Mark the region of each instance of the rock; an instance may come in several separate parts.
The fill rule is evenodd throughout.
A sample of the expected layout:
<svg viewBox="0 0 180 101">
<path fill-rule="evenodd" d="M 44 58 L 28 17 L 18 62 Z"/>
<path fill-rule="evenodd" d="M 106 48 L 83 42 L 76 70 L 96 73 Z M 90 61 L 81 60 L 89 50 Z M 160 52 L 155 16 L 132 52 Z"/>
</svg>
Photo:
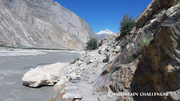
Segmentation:
<svg viewBox="0 0 180 101">
<path fill-rule="evenodd" d="M 71 60 L 70 63 L 70 64 L 74 64 L 75 62 L 75 60 Z"/>
<path fill-rule="evenodd" d="M 2 33 L 2 38 L 0 44 L 3 43 L 2 44 L 6 46 L 23 47 L 45 48 L 68 49 L 84 49 L 84 44 L 91 38 L 89 37 L 93 37 L 97 38 L 93 31 L 85 21 L 74 13 L 72 11 L 68 10 L 62 6 L 58 3 L 52 0 L 46 0 L 42 1 L 36 0 L 1 0 L 0 5 L 0 15 L 1 13 L 0 20 L 0 27 L 0 33 Z"/>
<path fill-rule="evenodd" d="M 53 90 L 54 89 L 58 91 L 61 91 L 63 87 L 64 89 L 65 85 L 65 84 L 69 82 L 69 79 L 67 77 L 63 76 L 60 81 L 53 86 Z"/>
<path fill-rule="evenodd" d="M 179 31 L 180 33 L 180 20 L 179 22 L 180 14 L 178 10 L 177 12 L 173 13 L 173 15 L 163 22 L 154 35 L 154 39 L 151 42 L 144 50 L 143 56 L 137 66 L 131 85 L 131 91 L 134 92 L 171 92 L 170 96 L 164 96 L 160 98 L 156 97 L 152 97 L 148 98 L 144 97 L 134 97 L 135 100 L 151 100 L 172 101 L 176 101 L 180 100 L 180 97 L 178 97 L 180 93 L 180 80 L 179 82 L 180 76 L 180 69 L 179 65 L 180 61 L 180 50 L 179 43 L 180 37 Z"/>
<path fill-rule="evenodd" d="M 74 86 L 69 86 L 65 87 L 66 92 L 67 91 L 78 90 L 79 90 L 79 88 Z"/>
<path fill-rule="evenodd" d="M 23 77 L 22 80 L 24 86 L 35 87 L 37 87 L 45 85 L 54 85 L 54 83 L 57 83 L 67 72 L 69 70 L 66 64 L 61 63 L 57 62 L 57 63 L 49 65 L 41 66 L 43 67 L 38 67 L 34 69 L 29 70 Z"/>
<path fill-rule="evenodd" d="M 65 93 L 62 97 L 62 99 L 69 99 L 73 100 L 73 101 L 77 99 L 80 100 L 82 99 L 82 95 L 80 94 L 69 93 Z"/>
<path fill-rule="evenodd" d="M 104 38 L 100 41 L 98 46 L 102 46 L 104 44 L 111 43 L 112 42 L 113 43 L 117 35 L 115 34 L 112 35 L 107 37 L 105 38 Z"/>
<path fill-rule="evenodd" d="M 142 26 L 136 29 L 137 34 L 133 42 L 128 44 L 122 52 L 117 58 L 112 61 L 101 74 L 97 81 L 95 82 L 94 87 L 100 91 L 105 92 L 109 91 L 117 93 L 120 92 L 132 92 L 130 93 L 137 92 L 137 93 L 144 92 L 158 92 L 170 94 L 166 96 L 153 96 L 147 97 L 147 96 L 119 97 L 113 97 L 117 100 L 111 100 L 114 101 L 122 101 L 120 100 L 137 101 L 180 101 L 179 93 L 180 95 L 180 80 L 179 82 L 180 76 L 180 65 L 179 67 L 180 59 L 180 47 L 179 43 L 180 37 L 179 31 L 180 32 L 180 3 L 174 4 L 174 2 L 178 0 L 153 0 L 150 5 L 146 8 L 145 13 L 143 12 L 137 27 Z M 147 14 L 151 18 L 146 18 Z M 155 10 L 157 7 L 159 11 Z"/>
<path fill-rule="evenodd" d="M 77 63 L 79 67 L 82 63 L 83 65 L 83 62 L 82 61 L 78 61 Z"/>
<path fill-rule="evenodd" d="M 136 24 L 136 27 L 141 28 L 145 25 L 148 21 L 149 20 L 153 18 L 153 14 L 157 13 L 157 11 L 162 10 L 165 8 L 168 8 L 175 4 L 178 0 L 164 0 L 166 1 L 162 0 L 153 0 L 143 12 L 134 20 Z"/>
<path fill-rule="evenodd" d="M 90 62 L 91 63 L 97 62 L 98 60 L 98 58 L 96 57 L 91 57 Z"/>
<path fill-rule="evenodd" d="M 76 101 L 77 99 L 77 101 L 81 100 L 83 96 L 82 96 L 81 92 L 80 92 L 78 87 L 72 86 L 67 85 L 64 89 L 63 89 L 55 96 L 50 100 L 48 101 L 60 101 L 58 100 L 62 101 L 60 100 L 65 101 Z"/>
<path fill-rule="evenodd" d="M 112 51 L 116 53 L 116 54 L 120 52 L 120 49 L 117 49 L 117 48 Z"/>
<path fill-rule="evenodd" d="M 78 74 L 74 72 L 70 74 L 70 80 L 79 80 L 80 79 L 80 75 L 76 75 Z"/>
<path fill-rule="evenodd" d="M 100 47 L 99 48 L 99 52 L 98 53 L 102 55 L 104 55 L 105 49 L 109 46 L 105 44 L 104 44 Z"/>
<path fill-rule="evenodd" d="M 153 0 L 146 9 L 146 13 L 144 13 L 151 16 L 157 16 L 156 18 L 147 18 L 143 17 L 144 11 L 141 13 L 142 17 L 141 20 L 139 20 L 136 22 L 141 21 L 143 18 L 145 20 L 146 24 L 145 26 L 139 25 L 139 26 L 143 27 L 138 29 L 132 29 L 137 31 L 133 31 L 138 33 L 135 34 L 137 34 L 134 39 L 132 43 L 131 41 L 122 51 L 120 56 L 119 54 L 119 58 L 120 62 L 124 64 L 129 63 L 136 58 L 137 58 L 144 48 L 145 47 L 153 40 L 153 36 L 157 29 L 161 24 L 163 22 L 173 15 L 175 13 L 176 13 L 179 7 L 178 3 L 177 5 L 169 6 L 170 5 L 175 4 L 173 3 L 177 0 L 167 0 L 165 1 L 163 0 L 163 3 L 161 4 L 162 1 L 160 0 Z M 155 10 L 156 8 L 154 8 L 152 7 L 159 4 L 163 7 L 167 5 L 167 7 L 168 9 L 158 8 L 159 11 Z M 140 18 L 136 18 L 138 19 Z M 153 21 L 151 20 L 153 19 Z"/>
</svg>

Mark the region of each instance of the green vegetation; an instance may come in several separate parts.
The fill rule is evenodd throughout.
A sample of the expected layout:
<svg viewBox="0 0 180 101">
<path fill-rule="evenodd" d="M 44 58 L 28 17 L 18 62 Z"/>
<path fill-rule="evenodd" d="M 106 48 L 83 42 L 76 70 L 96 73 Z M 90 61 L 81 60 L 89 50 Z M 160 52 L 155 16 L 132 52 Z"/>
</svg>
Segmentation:
<svg viewBox="0 0 180 101">
<path fill-rule="evenodd" d="M 86 45 L 86 50 L 92 50 L 97 49 L 97 39 L 96 38 L 92 38 L 86 43 L 87 47 Z"/>
<path fill-rule="evenodd" d="M 77 62 L 79 58 L 76 58 L 69 63 L 72 64 L 76 63 L 76 60 Z"/>
<path fill-rule="evenodd" d="M 123 18 L 121 22 L 120 20 L 120 37 L 123 37 L 129 34 L 130 34 L 131 29 L 134 27 L 135 23 L 133 21 L 132 16 L 129 17 L 128 15 L 130 14 L 128 13 L 124 15 L 123 14 Z"/>
<path fill-rule="evenodd" d="M 129 56 L 129 62 L 131 62 L 135 59 L 134 58 L 133 56 Z"/>
</svg>

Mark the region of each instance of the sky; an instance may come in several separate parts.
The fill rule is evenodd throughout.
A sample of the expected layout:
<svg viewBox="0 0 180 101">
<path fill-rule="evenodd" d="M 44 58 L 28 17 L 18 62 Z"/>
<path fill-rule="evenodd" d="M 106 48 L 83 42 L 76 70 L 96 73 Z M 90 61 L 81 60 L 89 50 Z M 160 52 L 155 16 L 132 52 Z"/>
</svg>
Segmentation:
<svg viewBox="0 0 180 101">
<path fill-rule="evenodd" d="M 70 10 L 80 17 L 83 18 L 92 29 L 95 32 L 93 33 L 97 33 L 102 30 L 108 29 L 113 32 L 116 33 L 119 31 L 119 23 L 122 19 L 124 13 L 125 14 L 129 13 L 130 16 L 131 14 L 134 20 L 148 5 L 152 0 L 54 0 L 61 4 L 62 6 Z"/>
</svg>

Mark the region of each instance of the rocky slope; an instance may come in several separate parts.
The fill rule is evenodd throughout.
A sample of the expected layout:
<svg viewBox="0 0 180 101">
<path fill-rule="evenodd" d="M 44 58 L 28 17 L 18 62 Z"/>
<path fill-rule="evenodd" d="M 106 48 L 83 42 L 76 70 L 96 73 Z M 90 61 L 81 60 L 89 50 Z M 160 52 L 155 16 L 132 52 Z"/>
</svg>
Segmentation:
<svg viewBox="0 0 180 101">
<path fill-rule="evenodd" d="M 117 101 L 123 100 L 132 101 L 180 101 L 179 92 L 179 72 L 180 74 L 179 67 L 179 27 L 180 9 L 179 1 L 174 0 L 168 1 L 170 0 L 153 0 L 143 12 L 136 19 L 137 24 L 135 28 L 131 31 L 135 36 L 133 42 L 128 44 L 122 51 L 120 55 L 114 60 L 112 64 L 111 63 L 102 74 L 96 84 L 96 88 L 100 91 L 116 93 L 122 93 L 120 92 L 131 93 L 136 93 L 139 95 L 131 96 L 115 96 L 111 99 Z M 142 95 L 141 94 L 146 92 L 150 93 Z"/>
<path fill-rule="evenodd" d="M 1 13 L 0 20 L 0 45 L 18 47 L 26 47 L 47 48 L 64 48 L 83 49 L 84 45 L 90 37 L 96 37 L 96 36 L 92 30 L 84 20 L 76 15 L 76 14 L 65 8 L 56 2 L 52 0 L 0 0 L 0 15 Z"/>
<path fill-rule="evenodd" d="M 59 93 L 50 100 L 49 101 L 91 101 L 107 101 L 108 97 L 104 96 L 104 94 L 101 96 L 98 95 L 102 93 L 96 92 L 96 91 L 93 86 L 95 82 L 95 81 L 100 75 L 103 71 L 108 65 L 108 63 L 104 63 L 102 62 L 105 57 L 104 52 L 107 47 L 111 48 L 110 49 L 110 61 L 112 61 L 117 54 L 114 52 L 112 51 L 116 50 L 109 44 L 115 40 L 115 36 L 113 40 L 112 40 L 109 38 L 103 40 L 107 42 L 108 43 L 105 43 L 96 50 L 83 52 L 80 55 L 78 59 L 76 59 L 75 64 L 73 60 L 72 63 L 74 63 L 74 64 L 70 64 L 69 67 L 70 69 L 65 76 L 66 77 L 69 79 L 69 83 L 66 83 L 63 79 L 58 83 L 54 86 L 54 89 L 59 90 Z"/>
</svg>

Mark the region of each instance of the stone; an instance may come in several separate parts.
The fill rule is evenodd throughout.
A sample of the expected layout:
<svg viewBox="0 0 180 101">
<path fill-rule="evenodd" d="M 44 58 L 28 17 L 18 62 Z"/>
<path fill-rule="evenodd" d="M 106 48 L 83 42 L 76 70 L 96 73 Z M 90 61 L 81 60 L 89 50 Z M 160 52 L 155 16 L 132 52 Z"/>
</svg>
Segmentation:
<svg viewBox="0 0 180 101">
<path fill-rule="evenodd" d="M 99 52 L 98 53 L 102 55 L 104 55 L 105 50 L 108 46 L 105 44 L 104 44 L 100 47 L 99 48 Z"/>
<path fill-rule="evenodd" d="M 75 60 L 71 60 L 70 63 L 70 64 L 74 64 L 75 62 Z"/>
<path fill-rule="evenodd" d="M 54 90 L 61 91 L 65 86 L 65 84 L 69 82 L 69 79 L 67 77 L 63 76 L 60 81 L 56 83 L 53 87 Z"/>
<path fill-rule="evenodd" d="M 57 63 L 43 66 L 40 66 L 36 68 L 32 69 L 25 73 L 25 74 L 22 79 L 23 85 L 26 86 L 33 87 L 37 87 L 45 85 L 53 85 L 59 81 L 67 72 L 69 69 L 66 64 L 58 62 Z"/>
<path fill-rule="evenodd" d="M 90 62 L 91 63 L 97 62 L 98 60 L 98 58 L 96 57 L 91 57 Z"/>
<path fill-rule="evenodd" d="M 74 72 L 70 74 L 70 80 L 79 80 L 80 79 L 80 75 L 76 75 L 78 74 Z"/>
<path fill-rule="evenodd" d="M 81 100 L 82 98 L 82 94 L 78 94 L 70 93 L 65 93 L 62 97 L 62 99 L 70 99 L 74 100 L 77 99 Z"/>
<path fill-rule="evenodd" d="M 101 46 L 104 44 L 106 44 L 110 42 L 111 43 L 112 41 L 113 43 L 117 35 L 116 34 L 112 34 L 114 35 L 108 36 L 105 38 L 104 38 L 100 41 L 98 46 L 100 47 Z"/>
<path fill-rule="evenodd" d="M 82 63 L 83 65 L 83 62 L 82 61 L 78 61 L 77 63 L 79 67 Z"/>
<path fill-rule="evenodd" d="M 112 51 L 116 53 L 116 54 L 120 52 L 120 49 L 117 49 L 117 48 Z"/>
</svg>

